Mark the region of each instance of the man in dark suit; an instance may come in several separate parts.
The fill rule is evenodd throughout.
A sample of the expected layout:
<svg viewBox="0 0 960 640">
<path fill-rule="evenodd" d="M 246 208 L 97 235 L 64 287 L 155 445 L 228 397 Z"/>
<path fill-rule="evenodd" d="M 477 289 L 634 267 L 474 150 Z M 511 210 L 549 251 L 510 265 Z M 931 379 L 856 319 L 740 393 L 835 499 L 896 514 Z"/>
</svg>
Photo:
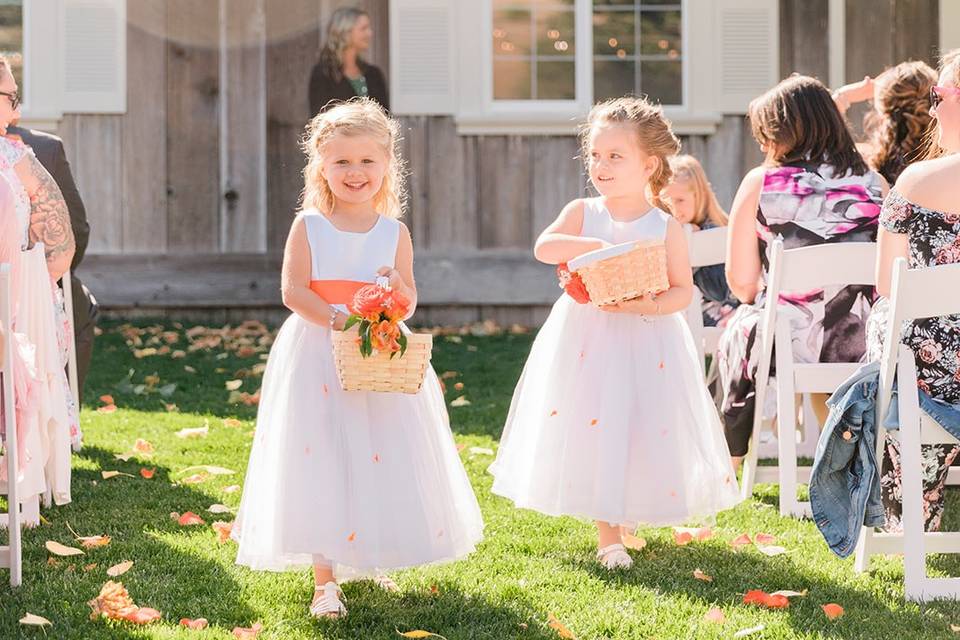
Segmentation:
<svg viewBox="0 0 960 640">
<path fill-rule="evenodd" d="M 71 266 L 73 301 L 73 323 L 76 341 L 78 382 L 81 397 L 86 376 L 90 366 L 98 307 L 95 298 L 76 276 L 76 270 L 83 258 L 88 243 L 90 230 L 84 205 L 74 181 L 61 139 L 49 133 L 27 129 L 11 124 L 7 129 L 7 136 L 19 139 L 33 150 L 39 162 L 51 175 L 58 185 L 68 206 L 76 247 Z"/>
</svg>

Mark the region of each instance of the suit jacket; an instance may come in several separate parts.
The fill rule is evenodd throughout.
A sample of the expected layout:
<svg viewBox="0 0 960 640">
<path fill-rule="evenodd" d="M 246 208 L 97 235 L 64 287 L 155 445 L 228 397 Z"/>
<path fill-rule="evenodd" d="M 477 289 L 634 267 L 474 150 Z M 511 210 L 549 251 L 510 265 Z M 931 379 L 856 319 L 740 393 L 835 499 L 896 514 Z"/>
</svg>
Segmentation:
<svg viewBox="0 0 960 640">
<path fill-rule="evenodd" d="M 309 94 L 311 117 L 325 108 L 330 101 L 346 101 L 356 96 L 348 79 L 341 75 L 339 81 L 335 80 L 326 70 L 322 63 L 318 62 L 314 67 L 311 73 L 309 88 Z M 385 77 L 379 68 L 361 61 L 357 62 L 366 80 L 368 89 L 368 97 L 374 100 L 389 111 L 389 101 Z"/>
</svg>

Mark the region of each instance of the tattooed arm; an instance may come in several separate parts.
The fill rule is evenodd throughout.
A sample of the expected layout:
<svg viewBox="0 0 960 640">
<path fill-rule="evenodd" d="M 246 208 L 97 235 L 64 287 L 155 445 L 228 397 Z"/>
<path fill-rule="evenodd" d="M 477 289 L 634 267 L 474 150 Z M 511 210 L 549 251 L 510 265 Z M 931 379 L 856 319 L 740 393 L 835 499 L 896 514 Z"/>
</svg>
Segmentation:
<svg viewBox="0 0 960 640">
<path fill-rule="evenodd" d="M 75 250 L 75 242 L 70 222 L 68 207 L 57 184 L 32 153 L 28 153 L 15 165 L 15 169 L 29 196 L 31 207 L 29 234 L 31 244 L 44 243 L 48 270 L 53 279 L 57 280 L 69 269 Z"/>
</svg>

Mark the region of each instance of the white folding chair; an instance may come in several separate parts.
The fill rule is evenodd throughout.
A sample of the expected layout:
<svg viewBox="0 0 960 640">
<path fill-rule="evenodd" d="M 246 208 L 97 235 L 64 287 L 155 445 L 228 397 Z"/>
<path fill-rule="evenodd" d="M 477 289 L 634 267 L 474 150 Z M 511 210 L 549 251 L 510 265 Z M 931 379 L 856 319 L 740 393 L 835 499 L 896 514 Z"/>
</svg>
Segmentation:
<svg viewBox="0 0 960 640">
<path fill-rule="evenodd" d="M 7 495 L 8 513 L 3 514 L 8 532 L 8 544 L 0 547 L 0 567 L 10 568 L 10 583 L 12 587 L 20 586 L 22 578 L 21 518 L 17 488 L 18 451 L 13 374 L 11 310 L 10 266 L 3 263 L 0 267 L 0 325 L 7 334 L 6 346 L 0 366 L 0 397 L 2 395 L 3 417 L 6 428 L 4 447 L 7 469 Z"/>
<path fill-rule="evenodd" d="M 925 444 L 960 444 L 960 440 L 951 435 L 920 410 L 914 352 L 900 342 L 900 331 L 904 321 L 960 313 L 960 297 L 944 293 L 960 290 L 960 264 L 955 264 L 909 270 L 905 258 L 900 258 L 894 263 L 889 315 L 881 364 L 877 419 L 877 464 L 882 464 L 886 431 L 881 425 L 890 405 L 894 378 L 898 387 L 899 431 L 889 434 L 900 439 L 902 480 L 902 517 L 903 533 L 878 533 L 873 528 L 863 527 L 856 551 L 855 569 L 859 572 L 867 571 L 871 556 L 881 554 L 904 553 L 905 596 L 908 600 L 923 601 L 939 598 L 960 599 L 960 577 L 944 578 L 929 578 L 926 569 L 926 553 L 960 553 L 960 532 L 925 532 L 923 501 L 921 446 Z"/>
<path fill-rule="evenodd" d="M 73 397 L 75 405 L 79 408 L 80 403 L 79 394 L 78 374 L 75 331 L 76 327 L 73 327 L 75 333 L 71 336 L 67 336 L 68 342 L 68 376 L 71 393 Z M 72 327 L 73 323 L 73 319 L 74 299 L 72 285 L 71 270 L 68 269 L 62 277 L 61 282 L 65 308 L 65 313 Z"/>
<path fill-rule="evenodd" d="M 798 469 L 796 433 L 797 421 L 796 394 L 831 393 L 860 367 L 860 363 L 800 363 L 794 361 L 789 314 L 779 312 L 778 298 L 782 292 L 813 290 L 832 285 L 875 285 L 874 269 L 876 254 L 876 243 L 834 243 L 784 250 L 782 239 L 773 242 L 765 305 L 761 315 L 757 339 L 761 341 L 761 350 L 756 378 L 755 407 L 753 430 L 747 455 L 744 461 L 742 484 L 743 496 L 750 497 L 756 479 L 760 429 L 762 425 L 765 395 L 770 373 L 771 356 L 776 345 L 776 376 L 777 396 L 779 509 L 782 516 L 810 517 L 810 504 L 797 500 L 798 472 L 809 478 L 809 468 Z M 803 434 L 815 442 L 820 433 Z"/>
<path fill-rule="evenodd" d="M 691 267 L 696 268 L 725 263 L 727 227 L 720 227 L 694 232 L 687 225 L 686 231 Z M 705 327 L 703 323 L 702 308 L 702 295 L 695 286 L 693 299 L 687 309 L 685 315 L 697 348 L 700 362 L 705 364 L 705 353 L 714 354 L 723 330 L 718 327 Z M 715 355 L 711 360 L 710 368 L 705 372 L 708 383 L 717 368 Z"/>
</svg>

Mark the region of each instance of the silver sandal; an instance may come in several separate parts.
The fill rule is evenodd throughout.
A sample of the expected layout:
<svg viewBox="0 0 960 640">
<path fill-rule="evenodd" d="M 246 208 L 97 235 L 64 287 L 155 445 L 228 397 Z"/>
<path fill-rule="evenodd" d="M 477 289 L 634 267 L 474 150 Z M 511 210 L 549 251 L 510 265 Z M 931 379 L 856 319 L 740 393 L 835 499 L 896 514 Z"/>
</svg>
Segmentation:
<svg viewBox="0 0 960 640">
<path fill-rule="evenodd" d="M 338 619 L 346 616 L 347 610 L 341 599 L 343 595 L 341 588 L 336 583 L 331 581 L 323 585 L 316 585 L 314 592 L 315 599 L 310 606 L 309 611 L 314 618 L 325 618 Z M 315 596 L 318 594 L 323 594 L 318 597 Z"/>
<path fill-rule="evenodd" d="M 597 555 L 598 562 L 608 570 L 625 569 L 629 569 L 633 564 L 633 560 L 626 550 L 623 544 L 617 543 L 605 547 L 598 550 Z"/>
</svg>

